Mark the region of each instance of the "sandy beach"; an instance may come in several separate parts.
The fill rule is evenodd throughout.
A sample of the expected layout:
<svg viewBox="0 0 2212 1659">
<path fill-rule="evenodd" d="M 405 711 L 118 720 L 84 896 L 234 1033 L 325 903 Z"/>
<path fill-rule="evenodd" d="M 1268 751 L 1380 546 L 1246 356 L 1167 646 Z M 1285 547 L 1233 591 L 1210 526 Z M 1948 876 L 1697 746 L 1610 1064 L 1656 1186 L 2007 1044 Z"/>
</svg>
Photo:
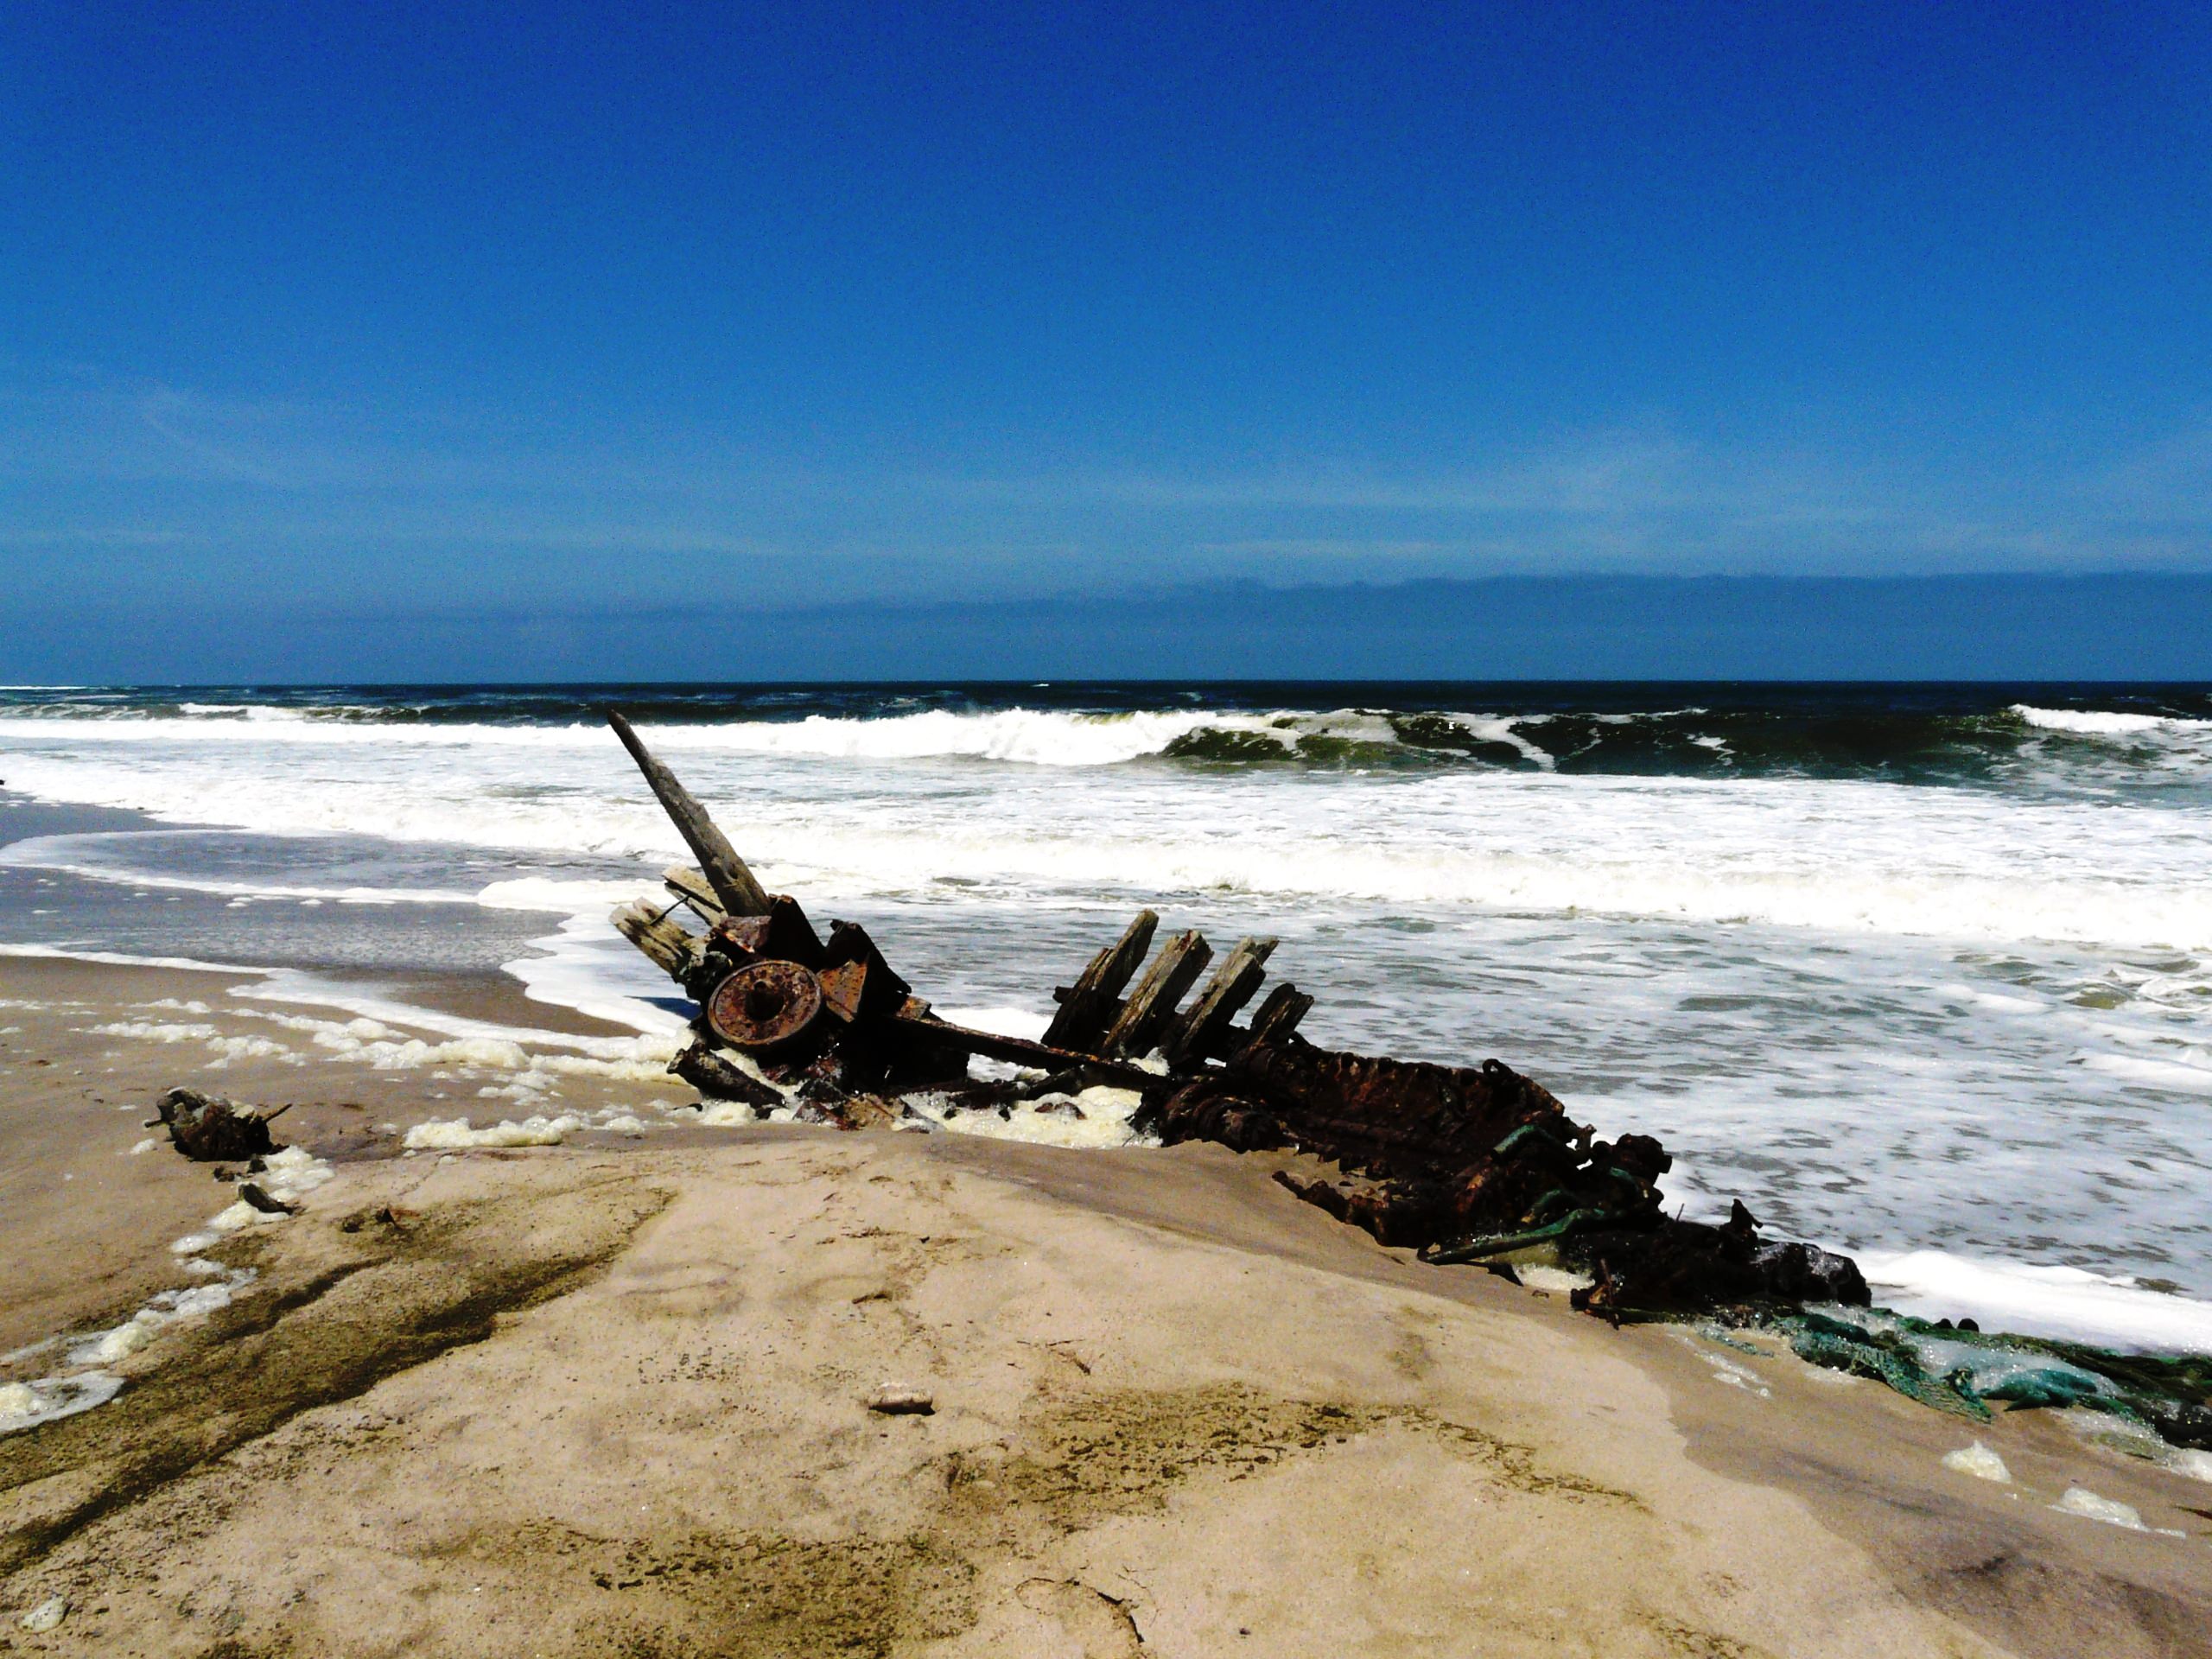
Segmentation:
<svg viewBox="0 0 2212 1659">
<path fill-rule="evenodd" d="M 0 1659 L 2212 1659 L 2212 7 L 1878 5 L 470 7 L 0 4 Z"/>
<path fill-rule="evenodd" d="M 1204 1147 L 1076 1151 L 942 1134 L 848 1135 L 804 1126 L 579 1129 L 557 1146 L 405 1152 L 410 1127 L 484 1109 L 489 1056 L 306 1049 L 248 993 L 258 977 L 16 957 L 0 962 L 0 1131 L 10 1247 L 0 1325 L 11 1381 L 54 1363 L 47 1338 L 107 1330 L 183 1279 L 173 1249 L 232 1195 L 141 1128 L 159 1090 L 181 1083 L 291 1110 L 277 1128 L 329 1166 L 294 1217 L 239 1229 L 202 1253 L 247 1282 L 224 1307 L 163 1325 L 109 1367 L 125 1386 L 97 1408 L 0 1437 L 0 1640 L 27 1654 L 1030 1654 L 2190 1655 L 2212 1632 L 2212 1488 L 2095 1444 L 2047 1411 L 1973 1426 L 1798 1362 L 1770 1340 L 1656 1326 L 1615 1331 L 1480 1270 L 1427 1268 L 1293 1200 L 1269 1179 L 1275 1161 Z M 674 1084 L 579 1071 L 541 1078 L 538 1115 L 681 1104 Z M 445 1006 L 543 1027 L 549 1014 L 491 980 L 447 986 Z M 2053 1508 L 2070 1487 L 2133 1507 L 2143 1531 Z M 1977 1440 L 2003 1459 L 2008 1483 L 1972 1478 L 1942 1460 Z M 886 1389 L 927 1396 L 928 1414 L 871 1410 Z"/>
</svg>

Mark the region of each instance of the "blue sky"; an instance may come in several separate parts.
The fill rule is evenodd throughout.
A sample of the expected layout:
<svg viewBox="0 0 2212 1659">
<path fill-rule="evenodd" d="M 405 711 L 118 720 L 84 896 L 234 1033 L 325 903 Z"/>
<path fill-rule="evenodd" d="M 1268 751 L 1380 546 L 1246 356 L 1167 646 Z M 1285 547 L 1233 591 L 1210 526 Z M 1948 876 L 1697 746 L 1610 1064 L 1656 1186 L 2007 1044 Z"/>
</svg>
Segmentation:
<svg viewBox="0 0 2212 1659">
<path fill-rule="evenodd" d="M 0 557 L 11 571 L 0 616 L 122 602 L 233 619 L 257 611 L 860 601 L 1110 593 L 1220 579 L 1285 584 L 1564 572 L 1848 574 L 2212 569 L 2212 9 L 2176 4 L 867 7 L 11 4 L 0 10 Z"/>
</svg>

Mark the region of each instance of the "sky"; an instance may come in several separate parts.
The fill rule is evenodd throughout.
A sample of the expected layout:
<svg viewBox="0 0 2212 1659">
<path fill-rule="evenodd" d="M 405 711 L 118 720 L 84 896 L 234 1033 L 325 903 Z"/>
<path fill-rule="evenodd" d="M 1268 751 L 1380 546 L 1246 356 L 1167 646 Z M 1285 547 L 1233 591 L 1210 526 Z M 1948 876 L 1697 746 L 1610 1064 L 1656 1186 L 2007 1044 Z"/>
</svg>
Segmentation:
<svg viewBox="0 0 2212 1659">
<path fill-rule="evenodd" d="M 1126 597 L 1198 582 L 1275 587 L 1576 574 L 1796 575 L 2212 571 L 2212 8 L 2183 4 L 1062 6 L 132 4 L 11 0 L 0 15 L 0 620 L 19 634 L 122 608 L 238 630 L 261 618 Z"/>
</svg>

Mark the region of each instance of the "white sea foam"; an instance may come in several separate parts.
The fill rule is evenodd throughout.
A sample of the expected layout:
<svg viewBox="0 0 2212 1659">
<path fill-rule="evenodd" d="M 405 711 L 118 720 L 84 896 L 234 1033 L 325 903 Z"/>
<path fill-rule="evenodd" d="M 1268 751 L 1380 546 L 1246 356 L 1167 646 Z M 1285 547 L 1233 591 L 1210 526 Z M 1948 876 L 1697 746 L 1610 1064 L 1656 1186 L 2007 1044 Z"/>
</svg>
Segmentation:
<svg viewBox="0 0 2212 1659">
<path fill-rule="evenodd" d="M 2169 1060 L 2109 1053 L 2083 1053 L 2075 1061 L 2088 1070 L 2164 1090 L 2183 1090 L 2192 1094 L 2212 1095 L 2212 1064 L 2178 1059 Z"/>
<path fill-rule="evenodd" d="M 1040 1040 L 1050 1024 L 1050 1015 L 1028 1009 L 1007 1005 L 966 1007 L 944 1007 L 935 1010 L 938 1016 L 950 1023 L 980 1031 L 1033 1041 Z"/>
<path fill-rule="evenodd" d="M 199 1254 L 226 1237 L 251 1227 L 272 1225 L 286 1219 L 285 1213 L 264 1211 L 240 1199 L 228 1205 L 194 1232 L 171 1243 L 181 1268 L 202 1276 L 202 1284 L 158 1292 L 132 1315 L 112 1327 L 42 1343 L 3 1357 L 12 1362 L 52 1346 L 62 1345 L 67 1370 L 32 1382 L 0 1385 L 0 1434 L 92 1408 L 116 1396 L 124 1380 L 105 1369 L 132 1359 L 172 1326 L 200 1320 L 228 1306 L 257 1279 L 252 1268 L 226 1268 Z M 282 1204 L 295 1204 L 333 1178 L 332 1166 L 300 1147 L 287 1147 L 266 1156 L 252 1179 L 266 1196 Z"/>
<path fill-rule="evenodd" d="M 169 1325 L 196 1320 L 228 1306 L 254 1275 L 242 1269 L 218 1282 L 159 1294 L 130 1319 L 110 1329 L 94 1332 L 73 1343 L 67 1351 L 69 1364 L 93 1370 L 117 1363 L 141 1350 Z"/>
<path fill-rule="evenodd" d="M 1183 777 L 1103 769 L 1074 812 L 1055 764 L 1004 767 L 980 817 L 970 788 L 936 771 L 910 775 L 824 766 L 845 755 L 952 759 L 1019 754 L 1075 763 L 1147 752 L 1204 723 L 1267 733 L 1270 717 L 1198 713 L 1098 717 L 1015 710 L 995 715 L 933 713 L 883 720 L 657 728 L 654 742 L 687 759 L 687 779 L 709 798 L 728 793 L 725 826 L 779 884 L 816 893 L 911 892 L 944 881 L 1349 897 L 1379 903 L 1459 905 L 1916 934 L 2212 947 L 2212 892 L 2173 879 L 2175 815 L 1830 779 L 1713 780 L 1458 772 L 1375 781 L 1349 823 L 1338 780 L 1263 776 Z M 278 748 L 253 758 L 230 753 L 259 729 L 238 721 L 0 721 L 27 746 L 10 760 L 15 783 L 44 797 L 282 834 L 369 833 L 397 840 L 665 860 L 682 853 L 672 830 L 595 728 L 287 724 Z M 272 880 L 231 883 L 243 892 L 450 902 L 461 895 L 443 885 L 383 889 Z M 10 856 L 99 873 L 81 836 Z M 498 883 L 478 895 L 490 905 L 558 905 L 561 895 Z M 200 873 L 167 879 L 221 885 Z"/>
<path fill-rule="evenodd" d="M 2212 721 L 2119 711 L 2094 711 L 2047 709 L 2017 703 L 2012 711 L 2031 726 L 2050 730 L 2094 736 L 2126 736 L 2162 732 L 2180 733 L 2212 730 Z"/>
<path fill-rule="evenodd" d="M 69 1376 L 41 1378 L 30 1382 L 0 1385 L 0 1434 L 10 1433 L 94 1408 L 113 1398 L 124 1386 L 124 1379 L 111 1373 L 87 1371 Z"/>
<path fill-rule="evenodd" d="M 411 1150 L 457 1150 L 486 1147 L 543 1147 L 558 1145 L 588 1126 L 583 1118 L 572 1113 L 553 1117 L 536 1116 L 519 1121 L 507 1120 L 475 1128 L 466 1117 L 443 1121 L 433 1120 L 414 1125 L 406 1131 L 403 1144 Z"/>
<path fill-rule="evenodd" d="M 1137 1139 L 1128 1122 L 1142 1099 L 1138 1091 L 1095 1085 L 1071 1096 L 1046 1096 L 1011 1105 L 1003 1116 L 995 1109 L 960 1109 L 948 1113 L 945 1099 L 926 1094 L 910 1097 L 912 1109 L 928 1122 L 953 1132 L 981 1137 L 1064 1147 L 1096 1148 L 1129 1145 Z"/>
<path fill-rule="evenodd" d="M 2133 1531 L 2147 1533 L 2154 1530 L 2145 1524 L 2139 1511 L 2131 1505 L 2100 1496 L 2081 1486 L 2071 1486 L 2052 1507 L 2061 1512 Z M 2182 1532 L 2159 1529 L 2164 1535 L 2183 1536 Z"/>
<path fill-rule="evenodd" d="M 1942 1460 L 1945 1468 L 1977 1478 L 1998 1484 L 2010 1484 L 2012 1476 L 2001 1456 L 1976 1440 L 1967 1446 L 1947 1453 Z"/>
<path fill-rule="evenodd" d="M 1268 715 L 1205 710 L 1103 714 L 1013 709 L 987 714 L 930 710 L 909 715 L 858 718 L 813 715 L 799 720 L 655 726 L 651 737 L 656 748 L 672 753 L 728 753 L 871 760 L 964 758 L 1060 766 L 1109 765 L 1161 752 L 1178 737 L 1208 728 L 1259 732 L 1270 728 Z M 269 746 L 327 752 L 388 747 L 418 751 L 495 748 L 511 751 L 557 751 L 607 741 L 600 725 L 395 724 L 310 720 L 291 711 L 269 710 L 267 719 L 249 721 L 185 718 L 0 718 L 0 742 L 117 747 L 143 743 L 151 737 L 216 749 Z"/>
<path fill-rule="evenodd" d="M 1771 1389 L 1757 1373 L 1726 1353 L 1716 1351 L 1707 1338 L 1693 1331 L 1677 1328 L 1674 1334 L 1712 1370 L 1713 1381 L 1764 1400 L 1771 1397 Z"/>
<path fill-rule="evenodd" d="M 86 1034 L 118 1037 L 166 1044 L 209 1041 L 219 1037 L 218 1028 L 210 1024 L 128 1020 L 107 1023 L 86 1028 Z"/>
<path fill-rule="evenodd" d="M 664 992 L 665 982 L 605 922 L 608 909 L 639 895 L 639 883 L 559 881 L 541 877 L 490 884 L 475 896 L 487 908 L 568 913 L 556 932 L 530 941 L 535 954 L 509 963 L 507 970 L 521 981 L 529 997 L 654 1037 L 669 1038 L 683 1030 L 684 1019 L 644 999 Z"/>
<path fill-rule="evenodd" d="M 2079 1268 L 1967 1260 L 1936 1250 L 1905 1252 L 1863 1251 L 1857 1258 L 1878 1302 L 1927 1319 L 1974 1317 L 1985 1329 L 2073 1340 L 2120 1350 L 2174 1353 L 2212 1353 L 2212 1304 L 2143 1288 L 2126 1277 L 2095 1274 Z"/>
</svg>

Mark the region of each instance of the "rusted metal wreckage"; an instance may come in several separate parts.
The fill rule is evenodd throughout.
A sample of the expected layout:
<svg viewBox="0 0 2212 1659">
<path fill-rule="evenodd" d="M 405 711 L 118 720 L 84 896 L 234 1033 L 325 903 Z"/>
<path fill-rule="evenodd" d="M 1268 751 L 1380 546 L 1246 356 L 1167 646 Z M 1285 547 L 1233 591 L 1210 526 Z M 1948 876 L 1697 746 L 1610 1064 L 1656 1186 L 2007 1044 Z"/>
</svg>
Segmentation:
<svg viewBox="0 0 2212 1659">
<path fill-rule="evenodd" d="M 1668 1216 L 1657 1185 L 1673 1161 L 1657 1140 L 1638 1134 L 1599 1141 L 1542 1085 L 1494 1058 L 1471 1068 L 1376 1058 L 1320 1048 L 1298 1034 L 1313 998 L 1281 982 L 1238 1025 L 1262 984 L 1275 940 L 1243 938 L 1199 987 L 1213 951 L 1196 931 L 1156 941 L 1159 917 L 1147 909 L 1055 995 L 1059 1007 L 1040 1042 L 964 1028 L 937 1017 L 856 925 L 836 921 L 824 940 L 792 897 L 766 893 L 700 804 L 616 712 L 608 720 L 698 861 L 665 873 L 666 901 L 637 900 L 615 912 L 613 925 L 700 1005 L 693 1040 L 670 1068 L 707 1096 L 751 1103 L 764 1114 L 798 1097 L 801 1116 L 849 1128 L 889 1127 L 906 1115 L 900 1096 L 932 1090 L 974 1109 L 998 1109 L 1100 1083 L 1140 1091 L 1135 1125 L 1168 1144 L 1205 1139 L 1239 1151 L 1287 1150 L 1312 1155 L 1275 1176 L 1290 1192 L 1394 1246 L 1413 1247 L 1430 1262 L 1564 1266 L 1589 1278 L 1574 1305 L 1601 1315 L 1869 1300 L 1866 1283 L 1852 1261 L 1806 1244 L 1765 1240 L 1740 1202 L 1722 1226 Z M 972 1081 L 975 1055 L 1027 1069 L 1013 1081 Z M 682 912 L 706 925 L 701 935 L 677 918 Z"/>
</svg>

